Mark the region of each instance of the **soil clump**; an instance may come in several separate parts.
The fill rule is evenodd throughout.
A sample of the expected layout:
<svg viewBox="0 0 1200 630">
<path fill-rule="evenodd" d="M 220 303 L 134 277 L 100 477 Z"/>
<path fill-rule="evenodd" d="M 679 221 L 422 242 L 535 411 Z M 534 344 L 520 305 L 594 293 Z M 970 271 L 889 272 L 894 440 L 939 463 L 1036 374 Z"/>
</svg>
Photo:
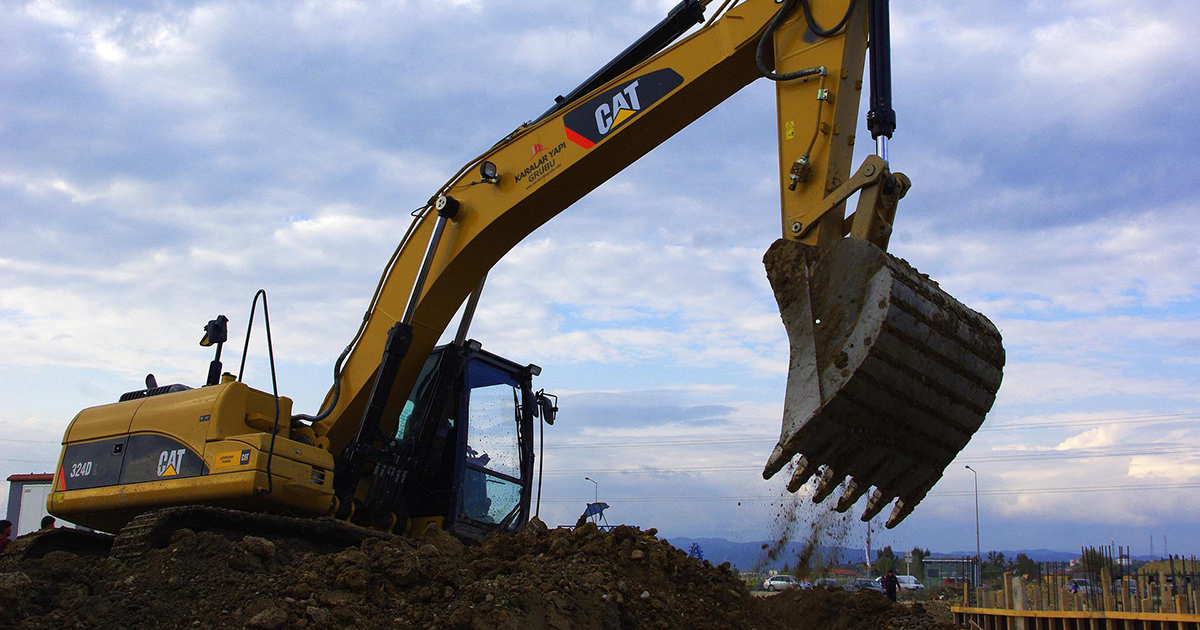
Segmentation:
<svg viewBox="0 0 1200 630">
<path fill-rule="evenodd" d="M 934 609 L 923 603 L 895 604 L 879 594 L 866 591 L 850 593 L 839 590 L 817 588 L 812 590 L 790 590 L 763 600 L 763 611 L 781 621 L 792 620 L 787 627 L 803 630 L 956 630 L 962 628 L 952 622 L 947 608 Z"/>
</svg>

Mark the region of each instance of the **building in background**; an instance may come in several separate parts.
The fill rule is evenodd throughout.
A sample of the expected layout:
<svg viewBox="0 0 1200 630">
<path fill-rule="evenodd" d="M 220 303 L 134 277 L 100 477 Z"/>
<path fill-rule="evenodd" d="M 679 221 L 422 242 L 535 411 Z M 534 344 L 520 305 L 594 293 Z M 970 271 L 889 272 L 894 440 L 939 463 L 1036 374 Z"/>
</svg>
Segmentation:
<svg viewBox="0 0 1200 630">
<path fill-rule="evenodd" d="M 49 473 L 39 474 L 15 474 L 6 478 L 10 485 L 6 518 L 14 524 L 14 538 L 40 529 L 41 519 L 48 514 L 46 505 L 48 496 L 51 490 L 53 475 Z M 58 522 L 60 526 L 69 524 L 63 522 Z"/>
</svg>

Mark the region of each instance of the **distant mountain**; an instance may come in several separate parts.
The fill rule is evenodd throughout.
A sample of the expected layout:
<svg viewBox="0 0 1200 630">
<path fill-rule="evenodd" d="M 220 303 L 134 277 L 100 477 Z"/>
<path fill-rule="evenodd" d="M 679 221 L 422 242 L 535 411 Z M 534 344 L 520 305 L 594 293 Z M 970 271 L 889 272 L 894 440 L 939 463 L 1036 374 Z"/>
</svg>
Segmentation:
<svg viewBox="0 0 1200 630">
<path fill-rule="evenodd" d="M 1066 562 L 1081 556 L 1078 551 L 1070 552 L 1041 549 L 1023 549 L 1019 550 L 1001 550 L 1005 558 L 1010 560 L 1014 559 L 1020 554 L 1025 554 L 1032 560 L 1036 562 Z M 933 551 L 931 557 L 962 556 L 975 556 L 975 551 L 961 551 L 941 552 Z M 988 552 L 984 550 L 985 558 Z"/>
<path fill-rule="evenodd" d="M 700 545 L 704 559 L 716 564 L 728 562 L 734 567 L 744 571 L 760 568 L 764 570 L 782 569 L 785 564 L 793 566 L 802 548 L 802 543 L 796 542 L 789 543 L 775 561 L 766 561 L 764 546 L 768 545 L 767 541 L 747 542 L 735 542 L 720 538 L 694 538 L 676 537 L 667 540 L 675 547 L 687 551 L 694 542 Z M 836 564 L 863 560 L 864 554 L 862 549 L 820 546 L 816 555 L 824 561 L 834 557 Z"/>
<path fill-rule="evenodd" d="M 743 571 L 755 569 L 761 561 L 763 570 L 782 569 L 784 565 L 794 565 L 803 545 L 798 542 L 789 543 L 775 561 L 766 561 L 764 547 L 767 541 L 747 542 L 735 542 L 720 538 L 695 538 L 677 537 L 668 539 L 673 546 L 686 551 L 694 543 L 700 544 L 705 559 L 715 564 L 726 562 Z M 1018 554 L 1026 554 L 1036 562 L 1066 562 L 1079 557 L 1079 552 L 1072 552 L 1043 549 L 1001 550 L 1006 559 L 1015 559 Z M 856 548 L 823 546 L 818 548 L 817 556 L 824 560 L 836 557 L 836 563 L 862 562 L 865 551 L 860 547 Z M 964 556 L 973 556 L 975 551 L 933 551 L 931 557 Z M 873 549 L 873 557 L 877 557 L 878 549 Z M 896 553 L 901 554 L 906 550 L 896 549 Z"/>
</svg>

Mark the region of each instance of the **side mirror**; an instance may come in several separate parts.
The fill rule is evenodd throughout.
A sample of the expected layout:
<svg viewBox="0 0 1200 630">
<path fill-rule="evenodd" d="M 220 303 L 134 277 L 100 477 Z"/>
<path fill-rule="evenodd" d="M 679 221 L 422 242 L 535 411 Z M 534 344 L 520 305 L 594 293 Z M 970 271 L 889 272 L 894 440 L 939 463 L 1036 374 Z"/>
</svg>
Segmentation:
<svg viewBox="0 0 1200 630">
<path fill-rule="evenodd" d="M 539 390 L 535 396 L 537 409 L 540 413 L 542 419 L 549 425 L 553 425 L 555 421 L 558 409 L 557 402 L 557 396 L 552 394 L 548 394 L 543 390 Z"/>
</svg>

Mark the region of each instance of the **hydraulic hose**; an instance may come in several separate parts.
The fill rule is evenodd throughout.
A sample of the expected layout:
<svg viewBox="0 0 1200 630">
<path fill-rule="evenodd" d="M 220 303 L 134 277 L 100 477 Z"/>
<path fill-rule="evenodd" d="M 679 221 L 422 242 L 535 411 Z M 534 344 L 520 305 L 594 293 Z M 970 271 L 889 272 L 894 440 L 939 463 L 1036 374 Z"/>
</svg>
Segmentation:
<svg viewBox="0 0 1200 630">
<path fill-rule="evenodd" d="M 824 71 L 824 67 L 815 67 L 803 69 L 789 73 L 779 74 L 768 68 L 764 59 L 767 44 L 773 39 L 774 33 L 791 12 L 797 0 L 787 0 L 769 23 L 756 49 L 756 63 L 759 71 L 762 76 L 773 81 L 789 81 L 819 74 Z M 816 21 L 812 14 L 807 0 L 799 0 L 809 29 L 819 37 L 826 38 L 832 37 L 842 30 L 852 15 L 856 5 L 857 0 L 851 0 L 844 16 L 835 26 L 829 29 L 822 28 Z"/>
</svg>

